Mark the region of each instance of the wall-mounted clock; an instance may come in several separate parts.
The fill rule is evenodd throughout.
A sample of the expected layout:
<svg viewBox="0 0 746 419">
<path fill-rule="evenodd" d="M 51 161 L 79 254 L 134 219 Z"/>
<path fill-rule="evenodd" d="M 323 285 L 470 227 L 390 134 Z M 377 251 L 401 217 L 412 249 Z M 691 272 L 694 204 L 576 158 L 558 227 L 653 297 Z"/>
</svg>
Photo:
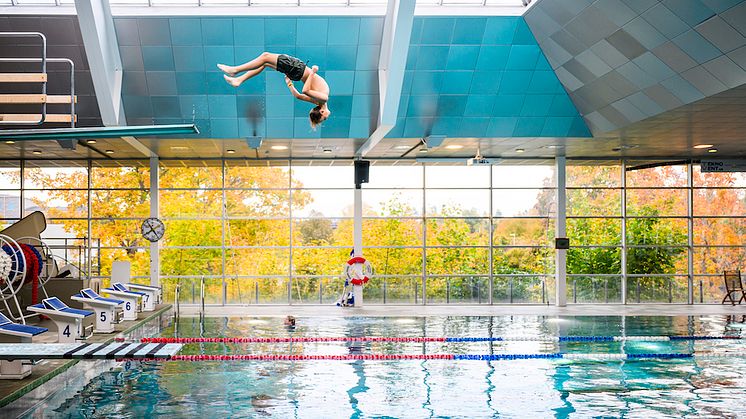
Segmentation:
<svg viewBox="0 0 746 419">
<path fill-rule="evenodd" d="M 141 232 L 143 237 L 151 242 L 157 242 L 164 236 L 165 232 L 165 225 L 160 219 L 153 217 L 144 220 L 141 227 Z"/>
</svg>

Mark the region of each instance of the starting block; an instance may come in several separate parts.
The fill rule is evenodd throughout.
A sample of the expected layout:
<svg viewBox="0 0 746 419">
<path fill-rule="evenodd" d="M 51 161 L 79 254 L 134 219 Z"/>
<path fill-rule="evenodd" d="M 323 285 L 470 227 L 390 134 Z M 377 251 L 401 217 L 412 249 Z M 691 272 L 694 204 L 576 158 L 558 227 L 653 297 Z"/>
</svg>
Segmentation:
<svg viewBox="0 0 746 419">
<path fill-rule="evenodd" d="M 125 284 L 115 283 L 114 286 L 121 285 L 131 291 L 139 292 L 144 294 L 142 302 L 142 311 L 148 312 L 155 310 L 156 305 L 161 303 L 162 295 L 162 289 L 159 287 L 131 283 Z"/>
<path fill-rule="evenodd" d="M 123 315 L 124 320 L 137 320 L 137 313 L 141 311 L 140 303 L 146 294 L 140 292 L 130 291 L 120 283 L 113 283 L 112 287 L 103 289 L 102 292 L 118 298 L 124 301 L 123 307 L 124 317 Z"/>
<path fill-rule="evenodd" d="M 58 342 L 62 343 L 73 342 L 76 340 L 87 339 L 92 334 L 93 325 L 90 317 L 96 314 L 91 311 L 74 309 L 69 307 L 56 297 L 52 297 L 42 300 L 42 303 L 27 307 L 28 310 L 48 317 L 54 322 L 58 329 Z"/>
<path fill-rule="evenodd" d="M 20 343 L 31 343 L 32 337 L 38 335 L 47 331 L 48 329 L 40 327 L 14 323 L 0 312 L 0 342 L 17 344 Z M 0 379 L 22 379 L 32 373 L 32 365 L 29 359 L 17 359 L 15 360 L 4 360 L 0 361 Z"/>
<path fill-rule="evenodd" d="M 71 296 L 71 299 L 82 303 L 85 309 L 92 310 L 96 313 L 95 320 L 95 326 L 94 333 L 110 333 L 115 331 L 114 324 L 119 323 L 123 317 L 123 309 L 121 306 L 126 302 L 123 300 L 111 299 L 102 297 L 90 288 L 85 288 L 78 294 Z"/>
</svg>

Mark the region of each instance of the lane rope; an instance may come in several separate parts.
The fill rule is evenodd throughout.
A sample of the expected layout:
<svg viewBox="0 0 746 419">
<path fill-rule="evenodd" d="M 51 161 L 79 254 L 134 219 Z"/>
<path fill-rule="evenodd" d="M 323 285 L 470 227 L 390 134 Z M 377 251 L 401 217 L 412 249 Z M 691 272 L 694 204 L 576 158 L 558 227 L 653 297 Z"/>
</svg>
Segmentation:
<svg viewBox="0 0 746 419">
<path fill-rule="evenodd" d="M 380 361 L 407 360 L 466 360 L 489 361 L 536 360 L 540 359 L 551 360 L 559 359 L 572 360 L 606 361 L 643 360 L 655 359 L 660 360 L 683 359 L 709 359 L 742 358 L 746 357 L 746 352 L 724 352 L 722 353 L 703 353 L 699 354 L 687 353 L 644 353 L 622 354 L 580 353 L 543 353 L 521 354 L 337 354 L 243 354 L 221 355 L 174 355 L 167 359 L 143 359 L 139 361 L 161 361 L 165 360 L 178 361 L 328 361 L 332 360 L 351 361 L 363 360 Z M 121 358 L 117 361 L 126 361 L 129 359 Z"/>
<path fill-rule="evenodd" d="M 141 343 L 299 343 L 322 342 L 411 342 L 418 343 L 439 342 L 443 343 L 462 342 L 590 342 L 618 342 L 627 341 L 650 342 L 685 341 L 710 340 L 744 340 L 745 337 L 725 335 L 714 336 L 700 335 L 681 335 L 677 336 L 553 336 L 514 336 L 492 337 L 389 337 L 385 336 L 379 337 L 368 336 L 360 337 L 162 337 L 142 338 Z"/>
</svg>

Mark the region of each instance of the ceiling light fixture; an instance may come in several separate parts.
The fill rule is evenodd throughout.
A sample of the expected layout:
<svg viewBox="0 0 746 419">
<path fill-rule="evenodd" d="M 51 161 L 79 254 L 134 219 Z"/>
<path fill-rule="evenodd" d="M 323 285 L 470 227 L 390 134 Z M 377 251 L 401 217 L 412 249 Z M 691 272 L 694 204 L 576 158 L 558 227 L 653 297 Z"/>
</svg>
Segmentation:
<svg viewBox="0 0 746 419">
<path fill-rule="evenodd" d="M 428 150 L 426 148 L 422 148 L 418 151 L 421 153 L 426 153 Z"/>
<path fill-rule="evenodd" d="M 711 144 L 700 144 L 692 146 L 694 147 L 692 148 L 696 149 L 704 149 L 713 147 L 713 145 Z"/>
<path fill-rule="evenodd" d="M 189 147 L 185 146 L 170 146 L 170 150 L 175 151 L 185 151 L 189 149 Z"/>
<path fill-rule="evenodd" d="M 622 145 L 612 148 L 611 150 L 615 152 L 631 149 L 639 147 L 639 145 L 635 144 L 622 144 Z"/>
<path fill-rule="evenodd" d="M 525 150 L 521 148 L 518 148 L 514 151 L 517 153 L 521 153 L 525 152 Z"/>
<path fill-rule="evenodd" d="M 274 145 L 270 147 L 273 150 L 287 150 L 288 148 L 288 146 L 284 145 Z"/>
<path fill-rule="evenodd" d="M 93 139 L 89 140 L 87 140 L 86 143 L 89 144 L 96 144 L 97 142 L 97 140 Z"/>
<path fill-rule="evenodd" d="M 109 149 L 104 152 L 107 154 L 113 154 L 114 152 L 114 150 Z"/>
<path fill-rule="evenodd" d="M 229 149 L 225 152 L 228 154 L 235 154 L 236 152 L 237 151 L 233 149 Z"/>
<path fill-rule="evenodd" d="M 719 151 L 715 148 L 712 148 L 708 150 L 708 153 L 715 153 Z"/>
<path fill-rule="evenodd" d="M 457 144 L 451 144 L 444 147 L 447 149 L 454 150 L 463 148 L 463 145 Z"/>
<path fill-rule="evenodd" d="M 423 139 L 423 141 L 427 148 L 433 148 L 440 147 L 446 138 L 446 136 L 444 135 L 429 135 Z"/>
<path fill-rule="evenodd" d="M 411 148 L 411 146 L 405 145 L 398 145 L 393 147 L 393 148 L 399 150 L 407 150 Z"/>
<path fill-rule="evenodd" d="M 31 152 L 34 153 L 32 154 L 38 155 L 42 154 L 42 151 L 40 150 L 35 150 Z"/>
<path fill-rule="evenodd" d="M 323 153 L 327 154 L 331 154 L 332 153 L 332 149 L 330 148 L 324 148 L 323 151 Z"/>
<path fill-rule="evenodd" d="M 8 140 L 4 142 L 7 144 L 13 144 L 16 142 L 12 140 Z"/>
<path fill-rule="evenodd" d="M 249 147 L 253 149 L 257 149 L 261 147 L 263 141 L 263 137 L 257 136 L 250 136 L 246 137 L 246 142 Z"/>
</svg>

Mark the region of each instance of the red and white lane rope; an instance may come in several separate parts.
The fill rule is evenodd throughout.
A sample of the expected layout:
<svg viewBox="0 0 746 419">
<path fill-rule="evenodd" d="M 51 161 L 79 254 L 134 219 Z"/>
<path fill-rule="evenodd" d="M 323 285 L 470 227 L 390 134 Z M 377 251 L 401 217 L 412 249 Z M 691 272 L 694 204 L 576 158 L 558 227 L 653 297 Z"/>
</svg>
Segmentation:
<svg viewBox="0 0 746 419">
<path fill-rule="evenodd" d="M 630 354 L 608 353 L 540 353 L 518 354 L 340 354 L 336 355 L 328 354 L 259 354 L 197 355 L 174 355 L 165 360 L 180 361 L 330 361 L 356 361 L 360 360 L 379 361 L 420 360 L 467 360 L 490 361 L 527 360 L 554 360 L 558 359 L 573 360 L 601 361 L 663 360 L 686 359 L 711 359 L 742 358 L 746 357 L 746 353 L 740 352 L 704 353 L 638 353 Z M 165 359 L 145 359 L 149 361 L 163 360 Z M 127 359 L 118 359 L 122 362 Z"/>
</svg>

